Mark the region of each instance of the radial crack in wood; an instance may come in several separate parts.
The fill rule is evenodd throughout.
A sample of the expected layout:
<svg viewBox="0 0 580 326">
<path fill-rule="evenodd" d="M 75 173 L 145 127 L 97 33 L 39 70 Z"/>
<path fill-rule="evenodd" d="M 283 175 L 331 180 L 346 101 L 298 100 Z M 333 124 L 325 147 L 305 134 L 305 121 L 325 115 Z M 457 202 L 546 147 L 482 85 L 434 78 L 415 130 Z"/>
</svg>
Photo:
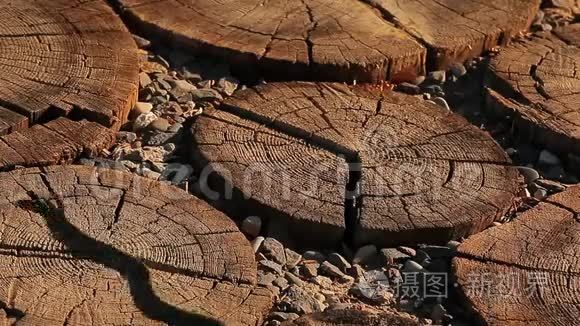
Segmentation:
<svg viewBox="0 0 580 326">
<path fill-rule="evenodd" d="M 399 75 L 413 76 L 424 73 L 425 49 L 404 32 L 383 19 L 367 5 L 356 0 L 337 1 L 327 0 L 311 0 L 295 1 L 277 0 L 271 1 L 249 0 L 220 2 L 212 0 L 195 1 L 191 0 L 117 0 L 131 20 L 144 29 L 154 34 L 172 37 L 176 44 L 199 53 L 219 56 L 226 59 L 247 76 L 259 70 L 259 75 L 278 80 L 302 80 L 371 81 L 375 82 Z"/>
<path fill-rule="evenodd" d="M 580 48 L 566 43 L 552 35 L 546 34 L 542 37 L 537 37 L 516 43 L 505 49 L 497 56 L 491 60 L 486 80 L 487 90 L 487 106 L 491 111 L 504 117 L 509 116 L 513 117 L 521 137 L 527 137 L 544 147 L 557 152 L 573 152 L 580 153 L 580 77 L 577 73 L 580 69 Z"/>
<path fill-rule="evenodd" d="M 458 0 L 408 0 L 404 1 L 382 0 L 365 0 L 380 9 L 388 17 L 395 21 L 397 25 L 417 38 L 429 48 L 428 62 L 431 69 L 445 69 L 454 63 L 461 63 L 467 59 L 479 56 L 484 52 L 498 45 L 507 43 L 513 36 L 528 29 L 540 6 L 541 0 L 476 0 L 472 1 Z"/>
<path fill-rule="evenodd" d="M 104 0 L 89 1 L 73 0 L 30 0 L 26 1 L 0 1 L 0 92 L 0 102 L 4 107 L 0 109 L 0 135 L 25 128 L 28 122 L 33 123 L 45 121 L 57 116 L 69 115 L 98 122 L 106 126 L 117 128 L 124 122 L 137 97 L 138 61 L 136 45 L 123 23 Z M 14 112 L 9 115 L 6 110 Z"/>
<path fill-rule="evenodd" d="M 19 311 L 18 322 L 24 324 L 62 325 L 77 324 L 131 325 L 136 324 L 208 325 L 224 323 L 235 325 L 259 325 L 263 315 L 272 305 L 271 292 L 256 286 L 256 265 L 250 244 L 226 216 L 180 189 L 123 172 L 76 166 L 60 166 L 43 169 L 22 169 L 0 174 L 0 234 L 0 300 L 12 311 Z"/>
<path fill-rule="evenodd" d="M 206 192 L 240 208 L 236 212 L 246 214 L 258 214 L 270 219 L 270 225 L 286 225 L 286 230 L 303 245 L 335 243 L 346 235 L 357 244 L 370 243 L 385 245 L 431 241 L 440 242 L 481 231 L 509 209 L 519 188 L 516 170 L 508 166 L 509 160 L 499 146 L 486 134 L 452 113 L 411 96 L 337 84 L 292 82 L 268 84 L 238 92 L 224 103 L 221 110 L 210 111 L 200 117 L 193 126 L 195 160 L 202 171 L 202 184 L 209 179 L 210 188 Z M 355 197 L 356 210 L 349 207 Z"/>
<path fill-rule="evenodd" d="M 574 186 L 564 192 L 550 197 L 544 202 L 526 212 L 512 222 L 485 231 L 469 238 L 458 249 L 458 258 L 453 259 L 453 267 L 460 292 L 479 316 L 482 323 L 490 325 L 572 325 L 577 323 L 580 312 L 580 263 L 579 255 L 580 249 L 580 186 Z"/>
</svg>

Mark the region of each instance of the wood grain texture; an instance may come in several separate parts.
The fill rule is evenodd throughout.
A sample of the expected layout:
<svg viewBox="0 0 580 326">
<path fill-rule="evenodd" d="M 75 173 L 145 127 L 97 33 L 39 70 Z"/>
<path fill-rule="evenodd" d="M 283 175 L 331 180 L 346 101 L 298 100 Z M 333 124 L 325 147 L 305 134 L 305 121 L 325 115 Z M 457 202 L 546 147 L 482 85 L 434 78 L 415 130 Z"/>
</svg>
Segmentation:
<svg viewBox="0 0 580 326">
<path fill-rule="evenodd" d="M 324 0 L 312 0 L 296 1 L 276 0 L 263 2 L 259 0 L 223 1 L 205 0 L 201 1 L 185 0 L 117 0 L 130 18 L 142 28 L 173 38 L 176 43 L 197 52 L 220 56 L 239 67 L 245 67 L 247 71 L 259 69 L 261 75 L 280 80 L 303 80 L 370 81 L 377 82 L 403 72 L 413 75 L 424 72 L 425 49 L 404 32 L 384 20 L 367 5 L 355 0 L 340 1 Z"/>
<path fill-rule="evenodd" d="M 397 22 L 398 26 L 420 40 L 429 47 L 429 62 L 432 69 L 444 69 L 453 63 L 461 63 L 467 59 L 478 56 L 495 46 L 506 43 L 519 32 L 527 30 L 539 8 L 541 0 L 411 0 L 407 1 L 395 0 L 367 0 Z"/>
<path fill-rule="evenodd" d="M 138 77 L 138 61 L 136 44 L 122 22 L 104 0 L 85 1 L 77 0 L 44 0 L 12 1 L 2 0 L 0 4 L 0 77 L 0 101 L 5 107 L 26 117 L 30 123 L 42 122 L 58 116 L 69 115 L 98 122 L 106 126 L 118 128 L 127 118 L 128 112 L 136 101 Z M 0 115 L 0 125 L 6 123 L 4 115 Z"/>
<path fill-rule="evenodd" d="M 115 141 L 115 135 L 112 130 L 94 122 L 82 121 L 74 121 L 61 117 L 47 123 L 35 125 L 31 128 L 18 131 L 0 137 L 0 171 L 10 170 L 16 167 L 32 167 L 71 163 L 82 155 L 89 157 L 95 157 L 104 149 L 110 148 Z"/>
<path fill-rule="evenodd" d="M 469 238 L 458 249 L 459 258 L 455 258 L 453 264 L 454 272 L 457 277 L 460 291 L 480 317 L 483 324 L 496 325 L 573 325 L 577 323 L 580 313 L 580 253 L 580 187 L 574 186 L 564 192 L 550 197 L 512 222 L 485 231 Z"/>
<path fill-rule="evenodd" d="M 569 44 L 575 45 L 576 47 L 580 47 L 580 23 L 575 23 L 577 24 L 572 24 L 560 27 L 559 27 L 553 31 L 558 37 L 564 41 Z"/>
<path fill-rule="evenodd" d="M 65 325 L 74 324 L 131 325 L 137 324 L 210 325 L 225 323 L 229 325 L 257 325 L 272 303 L 269 291 L 256 287 L 256 265 L 250 244 L 226 216 L 180 189 L 127 173 L 77 166 L 56 166 L 43 169 L 22 169 L 0 175 L 0 181 L 3 186 L 0 196 L 0 299 L 19 324 Z"/>
<path fill-rule="evenodd" d="M 491 111 L 504 116 L 509 115 L 513 118 L 522 135 L 526 135 L 539 144 L 556 152 L 573 152 L 580 153 L 580 77 L 577 72 L 580 68 L 580 47 L 567 44 L 554 36 L 548 34 L 513 44 L 491 60 L 486 80 L 487 89 L 487 106 Z"/>
<path fill-rule="evenodd" d="M 295 321 L 282 323 L 282 325 L 287 326 L 293 325 L 302 326 L 332 326 L 336 325 L 349 326 L 361 325 L 376 326 L 382 326 L 386 325 L 393 326 L 417 326 L 421 324 L 419 322 L 408 317 L 398 314 L 390 312 L 375 313 L 352 309 L 347 309 L 345 310 L 331 310 L 320 313 L 316 313 L 303 316 Z"/>
<path fill-rule="evenodd" d="M 440 242 L 481 231 L 509 208 L 518 188 L 517 171 L 505 165 L 510 162 L 499 146 L 487 135 L 452 113 L 413 97 L 392 92 L 381 93 L 360 87 L 350 87 L 338 84 L 293 82 L 268 84 L 238 92 L 224 103 L 221 111 L 211 111 L 201 116 L 193 126 L 195 160 L 199 168 L 214 171 L 234 187 L 231 204 L 248 205 L 243 211 L 265 211 L 264 217 L 279 220 L 282 216 L 301 243 L 327 241 L 334 243 L 347 232 L 357 244 L 370 243 L 382 245 L 431 241 Z M 262 178 L 281 190 L 273 191 L 262 183 L 247 183 Z M 357 210 L 353 211 L 344 205 L 351 197 L 356 197 Z M 326 227 L 324 234 L 319 231 L 321 225 Z"/>
</svg>

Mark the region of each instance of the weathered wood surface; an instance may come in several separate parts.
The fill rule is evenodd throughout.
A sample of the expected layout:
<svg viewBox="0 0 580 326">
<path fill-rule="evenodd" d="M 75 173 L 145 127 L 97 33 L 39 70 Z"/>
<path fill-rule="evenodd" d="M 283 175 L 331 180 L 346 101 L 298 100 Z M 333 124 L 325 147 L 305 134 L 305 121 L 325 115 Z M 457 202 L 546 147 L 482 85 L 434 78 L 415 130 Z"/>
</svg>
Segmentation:
<svg viewBox="0 0 580 326">
<path fill-rule="evenodd" d="M 535 37 L 529 40 L 518 42 L 505 49 L 491 61 L 486 82 L 488 88 L 487 105 L 489 109 L 503 116 L 512 116 L 521 135 L 526 135 L 539 144 L 557 152 L 573 152 L 580 153 L 580 76 L 577 72 L 580 68 L 580 48 L 566 43 L 551 34 L 541 37 Z"/>
<path fill-rule="evenodd" d="M 81 117 L 117 128 L 124 122 L 136 99 L 138 78 L 138 61 L 136 45 L 123 23 L 104 0 L 89 1 L 73 0 L 29 0 L 25 1 L 0 1 L 0 92 L 0 101 L 4 107 L 25 116 L 32 123 L 45 121 L 56 116 L 73 115 L 77 118 Z M 0 133 L 7 133 L 5 125 L 12 126 L 10 118 L 0 113 Z"/>
<path fill-rule="evenodd" d="M 287 326 L 293 325 L 304 326 L 331 326 L 335 325 L 350 326 L 360 325 L 377 326 L 419 326 L 420 322 L 405 316 L 390 312 L 375 313 L 352 309 L 345 310 L 333 310 L 306 315 L 292 322 L 288 322 L 281 324 Z"/>
<path fill-rule="evenodd" d="M 424 72 L 425 49 L 407 34 L 386 21 L 367 5 L 355 0 L 340 1 L 324 0 L 286 1 L 232 0 L 219 2 L 212 0 L 195 1 L 161 0 L 156 1 L 142 0 L 117 0 L 130 18 L 142 28 L 160 34 L 165 38 L 172 37 L 177 44 L 201 53 L 220 56 L 250 72 L 258 68 L 261 75 L 280 80 L 302 80 L 306 79 L 348 81 L 378 81 L 402 74 L 411 76 Z"/>
<path fill-rule="evenodd" d="M 210 111 L 201 116 L 192 127 L 195 159 L 205 176 L 214 171 L 210 184 L 212 190 L 221 189 L 221 199 L 230 200 L 227 205 L 243 207 L 236 211 L 251 215 L 260 215 L 288 225 L 287 229 L 301 245 L 309 242 L 332 244 L 349 235 L 358 244 L 371 242 L 380 245 L 433 241 L 441 242 L 480 231 L 508 210 L 518 190 L 517 172 L 507 165 L 510 160 L 492 138 L 453 113 L 414 97 L 390 92 L 381 93 L 360 87 L 350 87 L 338 84 L 293 82 L 268 84 L 238 92 L 224 103 L 221 110 Z M 235 189 L 230 197 L 222 187 L 224 181 Z M 345 207 L 353 197 L 358 208 Z"/>
<path fill-rule="evenodd" d="M 415 0 L 400 1 L 386 0 L 367 0 L 397 22 L 397 25 L 427 45 L 430 51 L 428 60 L 432 69 L 445 69 L 451 64 L 464 61 L 469 58 L 475 57 L 498 45 L 507 43 L 511 38 L 519 33 L 528 29 L 540 6 L 541 0 L 479 0 L 475 1 L 455 0 L 429 0 L 425 1 Z"/>
<path fill-rule="evenodd" d="M 225 324 L 259 325 L 262 317 L 272 304 L 270 291 L 256 287 L 256 267 L 251 246 L 232 221 L 202 201 L 177 188 L 127 173 L 77 166 L 59 166 L 44 168 L 22 169 L 0 174 L 0 234 L 0 300 L 7 315 L 24 325 L 60 325 L 77 324 L 130 325 L 140 324 L 201 325 Z"/>
<path fill-rule="evenodd" d="M 71 163 L 82 155 L 90 157 L 96 156 L 104 149 L 111 147 L 116 139 L 113 131 L 96 123 L 84 120 L 79 122 L 61 117 L 47 123 L 41 124 L 0 137 L 0 171 L 9 170 L 19 166 L 26 167 L 45 166 L 49 165 Z"/>
<path fill-rule="evenodd" d="M 555 29 L 554 33 L 564 41 L 569 44 L 574 45 L 577 47 L 580 47 L 580 23 L 575 23 L 577 24 L 572 24 L 561 27 Z"/>
<path fill-rule="evenodd" d="M 458 249 L 458 256 L 453 263 L 454 272 L 457 277 L 460 291 L 478 314 L 485 325 L 577 325 L 580 315 L 580 230 L 580 187 L 574 186 L 562 193 L 550 197 L 512 222 L 485 231 L 469 238 Z"/>
</svg>

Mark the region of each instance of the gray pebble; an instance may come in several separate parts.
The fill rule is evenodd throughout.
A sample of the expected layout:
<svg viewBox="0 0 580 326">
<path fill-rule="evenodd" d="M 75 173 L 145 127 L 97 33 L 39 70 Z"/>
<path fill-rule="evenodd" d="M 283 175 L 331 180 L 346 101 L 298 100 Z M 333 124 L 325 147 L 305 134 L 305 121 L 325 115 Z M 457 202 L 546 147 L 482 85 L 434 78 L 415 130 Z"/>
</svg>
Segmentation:
<svg viewBox="0 0 580 326">
<path fill-rule="evenodd" d="M 525 183 L 529 185 L 530 184 L 537 180 L 540 176 L 538 172 L 535 169 L 527 167 L 520 166 L 516 167 L 520 173 L 524 177 Z"/>
<path fill-rule="evenodd" d="M 284 277 L 292 284 L 294 284 L 301 287 L 304 286 L 305 283 L 300 278 L 293 274 L 289 272 L 285 272 Z"/>
<path fill-rule="evenodd" d="M 433 71 L 428 74 L 428 79 L 431 81 L 437 82 L 437 83 L 441 84 L 445 83 L 446 79 L 446 73 L 444 70 L 441 70 L 437 71 Z"/>
<path fill-rule="evenodd" d="M 259 250 L 262 244 L 265 239 L 265 238 L 261 236 L 257 236 L 251 243 L 252 247 L 254 251 L 254 253 L 258 253 Z"/>
<path fill-rule="evenodd" d="M 351 264 L 343 257 L 340 254 L 336 253 L 332 253 L 328 256 L 327 260 L 332 264 L 337 267 L 343 272 L 344 272 L 351 267 Z"/>
<path fill-rule="evenodd" d="M 449 111 L 451 110 L 445 99 L 444 99 L 441 97 L 435 97 L 431 99 L 433 102 Z"/>
<path fill-rule="evenodd" d="M 419 94 L 420 94 L 421 90 L 420 87 L 411 83 L 405 82 L 396 85 L 395 90 L 398 91 L 408 94 L 414 95 Z"/>
<path fill-rule="evenodd" d="M 263 260 L 259 261 L 259 264 L 267 269 L 276 273 L 279 275 L 284 275 L 283 273 L 282 266 L 279 264 L 273 261 L 269 260 Z"/>
<path fill-rule="evenodd" d="M 542 150 L 540 153 L 538 160 L 538 164 L 541 165 L 553 166 L 554 165 L 559 165 L 561 164 L 561 160 L 554 154 L 547 150 Z"/>
<path fill-rule="evenodd" d="M 262 225 L 262 221 L 260 217 L 256 216 L 247 216 L 243 221 L 241 227 L 242 232 L 244 232 L 244 233 L 252 238 L 254 238 L 258 236 L 261 230 Z"/>
<path fill-rule="evenodd" d="M 269 237 L 265 239 L 262 245 L 261 251 L 265 256 L 281 265 L 286 265 L 286 259 L 284 247 L 279 241 L 273 238 Z"/>
<path fill-rule="evenodd" d="M 140 49 L 146 49 L 151 46 L 151 42 L 148 40 L 137 35 L 133 34 L 132 35 L 132 36 L 137 45 Z"/>
<path fill-rule="evenodd" d="M 285 248 L 286 262 L 286 268 L 289 270 L 293 269 L 301 260 L 302 256 L 296 252 L 288 248 Z"/>
<path fill-rule="evenodd" d="M 460 63 L 455 63 L 450 66 L 451 73 L 452 73 L 454 77 L 460 78 L 461 77 L 467 73 L 467 71 L 464 65 Z"/>
<path fill-rule="evenodd" d="M 548 195 L 548 191 L 547 190 L 542 188 L 538 188 L 534 193 L 534 198 L 541 200 L 545 199 Z"/>
<path fill-rule="evenodd" d="M 158 118 L 150 123 L 148 126 L 148 127 L 162 132 L 166 132 L 169 128 L 171 125 L 167 119 L 163 118 Z"/>
<path fill-rule="evenodd" d="M 321 263 L 326 260 L 326 256 L 323 254 L 317 251 L 307 251 L 302 254 L 304 260 L 315 260 L 320 263 Z"/>
<path fill-rule="evenodd" d="M 404 265 L 403 270 L 403 272 L 413 273 L 418 272 L 424 272 L 426 271 L 422 265 L 412 260 L 407 260 Z"/>
</svg>

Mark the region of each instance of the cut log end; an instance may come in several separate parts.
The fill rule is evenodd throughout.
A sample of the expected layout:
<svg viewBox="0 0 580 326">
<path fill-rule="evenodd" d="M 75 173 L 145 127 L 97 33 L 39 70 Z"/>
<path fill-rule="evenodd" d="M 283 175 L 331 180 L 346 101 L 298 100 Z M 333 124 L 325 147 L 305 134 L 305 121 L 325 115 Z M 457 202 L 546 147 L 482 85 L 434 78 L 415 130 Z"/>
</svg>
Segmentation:
<svg viewBox="0 0 580 326">
<path fill-rule="evenodd" d="M 492 228 L 469 238 L 458 248 L 458 258 L 454 258 L 453 267 L 460 292 L 485 324 L 536 325 L 570 325 L 577 322 L 580 309 L 580 262 L 577 254 L 580 250 L 580 187 L 574 186 L 560 194 L 554 195 L 525 213 L 512 222 Z"/>
<path fill-rule="evenodd" d="M 519 187 L 516 170 L 505 165 L 509 162 L 504 152 L 490 137 L 459 117 L 441 108 L 410 96 L 390 92 L 381 94 L 362 87 L 350 87 L 338 84 L 293 82 L 267 84 L 236 93 L 220 110 L 210 111 L 200 117 L 193 126 L 195 160 L 206 174 L 210 191 L 206 193 L 227 201 L 228 205 L 239 207 L 238 212 L 253 212 L 272 218 L 273 224 L 283 223 L 294 238 L 303 244 L 335 244 L 344 237 L 358 244 L 373 243 L 380 245 L 426 241 L 442 242 L 481 231 L 510 207 Z"/>
<path fill-rule="evenodd" d="M 184 191 L 155 181 L 116 171 L 77 166 L 40 168 L 24 169 L 0 174 L 0 213 L 2 217 L 0 248 L 0 300 L 6 304 L 5 310 L 21 323 L 48 324 L 172 324 L 207 325 L 225 322 L 229 324 L 256 325 L 272 304 L 271 293 L 256 286 L 256 266 L 250 244 L 227 217 Z"/>
<path fill-rule="evenodd" d="M 520 130 L 521 135 L 555 152 L 573 152 L 580 153 L 580 77 L 577 73 L 577 68 L 580 64 L 580 47 L 569 44 L 550 34 L 519 42 L 505 49 L 491 61 L 487 78 L 488 96 L 488 106 L 490 110 L 503 116 L 508 115 L 513 117 L 516 125 Z"/>
<path fill-rule="evenodd" d="M 136 45 L 123 23 L 104 0 L 90 2 L 77 0 L 70 1 L 37 0 L 33 1 L 11 1 L 0 4 L 3 20 L 0 29 L 2 48 L 2 58 L 0 62 L 0 102 L 8 106 L 0 109 L 0 135 L 26 127 L 27 123 L 44 122 L 56 116 L 69 115 L 77 120 L 83 118 L 117 129 L 127 118 L 129 112 L 136 100 L 138 76 L 138 59 Z"/>
</svg>

